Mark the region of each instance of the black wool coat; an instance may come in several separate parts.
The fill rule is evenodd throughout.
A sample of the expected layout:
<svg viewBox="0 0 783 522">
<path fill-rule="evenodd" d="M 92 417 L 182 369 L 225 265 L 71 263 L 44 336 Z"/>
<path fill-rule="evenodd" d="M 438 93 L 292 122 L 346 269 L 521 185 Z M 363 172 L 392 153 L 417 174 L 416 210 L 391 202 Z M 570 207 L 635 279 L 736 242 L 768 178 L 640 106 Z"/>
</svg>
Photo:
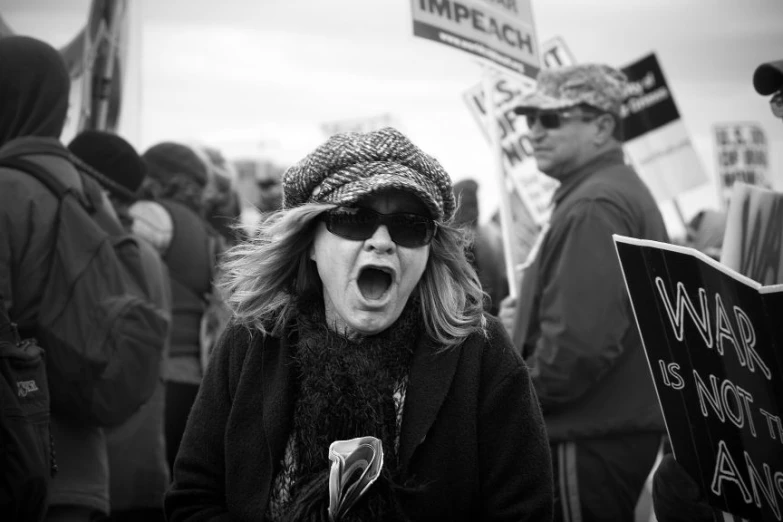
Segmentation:
<svg viewBox="0 0 783 522">
<path fill-rule="evenodd" d="M 407 496 L 402 504 L 411 520 L 549 521 L 553 511 L 553 487 L 550 454 L 542 415 L 524 363 L 514 351 L 503 327 L 493 318 L 488 318 L 488 338 L 475 333 L 458 347 L 439 352 L 423 340 L 415 349 L 410 371 L 400 438 L 399 456 L 404 478 L 415 477 L 416 482 L 429 484 L 424 492 Z M 295 373 L 289 357 L 296 340 L 292 331 L 281 339 L 250 332 L 244 327 L 231 325 L 216 348 L 188 421 L 174 469 L 173 483 L 165 498 L 168 521 L 223 520 L 262 521 L 273 480 L 284 452 L 292 420 Z"/>
</svg>

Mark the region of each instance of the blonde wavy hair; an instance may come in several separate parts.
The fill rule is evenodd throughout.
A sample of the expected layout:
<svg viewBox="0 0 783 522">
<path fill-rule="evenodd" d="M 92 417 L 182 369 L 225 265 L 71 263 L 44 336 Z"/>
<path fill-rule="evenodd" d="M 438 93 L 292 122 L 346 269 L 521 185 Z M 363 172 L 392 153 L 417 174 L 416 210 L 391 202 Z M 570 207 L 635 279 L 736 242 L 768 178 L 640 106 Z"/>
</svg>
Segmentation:
<svg viewBox="0 0 783 522">
<path fill-rule="evenodd" d="M 322 285 L 315 265 L 309 255 L 319 216 L 336 206 L 331 204 L 309 203 L 298 207 L 277 211 L 261 224 L 255 237 L 232 248 L 224 254 L 219 285 L 228 305 L 232 310 L 237 323 L 260 330 L 262 334 L 279 336 L 297 312 L 297 298 L 315 293 L 322 296 Z M 486 335 L 483 302 L 486 296 L 482 290 L 477 274 L 465 256 L 465 249 L 468 239 L 463 230 L 440 222 L 437 232 L 430 246 L 430 255 L 422 277 L 413 293 L 420 298 L 422 318 L 427 335 L 445 349 L 458 345 L 470 334 L 477 331 Z"/>
</svg>

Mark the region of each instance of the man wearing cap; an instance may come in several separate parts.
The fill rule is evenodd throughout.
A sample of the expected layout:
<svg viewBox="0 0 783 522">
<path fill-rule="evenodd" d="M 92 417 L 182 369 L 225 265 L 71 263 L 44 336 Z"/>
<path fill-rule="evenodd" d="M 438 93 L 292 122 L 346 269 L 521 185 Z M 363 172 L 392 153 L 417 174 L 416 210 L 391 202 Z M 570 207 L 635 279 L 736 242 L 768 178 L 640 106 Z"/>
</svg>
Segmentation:
<svg viewBox="0 0 783 522">
<path fill-rule="evenodd" d="M 536 90 L 524 98 L 514 112 L 526 116 L 538 170 L 559 181 L 550 223 L 537 257 L 524 274 L 517 300 L 505 299 L 499 314 L 527 363 L 543 409 L 552 451 L 557 491 L 555 520 L 633 520 L 638 496 L 653 465 L 665 428 L 613 243 L 612 234 L 668 242 L 664 221 L 652 195 L 633 169 L 624 163 L 620 111 L 627 81 L 622 73 L 606 65 L 586 64 L 541 71 Z"/>
<path fill-rule="evenodd" d="M 753 78 L 753 85 L 758 94 L 765 96 L 769 95 L 773 95 L 770 100 L 770 104 L 773 115 L 778 118 L 783 119 L 783 60 L 779 60 L 763 63 L 756 68 Z"/>
</svg>

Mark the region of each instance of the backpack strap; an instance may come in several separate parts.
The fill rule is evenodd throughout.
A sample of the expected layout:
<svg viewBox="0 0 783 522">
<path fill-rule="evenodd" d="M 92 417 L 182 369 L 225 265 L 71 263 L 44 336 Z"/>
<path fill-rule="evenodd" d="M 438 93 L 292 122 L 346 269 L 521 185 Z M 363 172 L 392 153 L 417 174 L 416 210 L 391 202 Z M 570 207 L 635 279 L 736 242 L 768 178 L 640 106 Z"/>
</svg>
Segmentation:
<svg viewBox="0 0 783 522">
<path fill-rule="evenodd" d="M 5 305 L 4 295 L 0 294 L 0 344 L 4 341 L 14 343 L 18 340 L 14 325 L 11 321 L 8 311 Z"/>
<path fill-rule="evenodd" d="M 58 200 L 63 198 L 70 190 L 68 187 L 44 168 L 33 162 L 20 158 L 5 158 L 0 161 L 0 166 L 13 168 L 20 171 L 27 173 L 35 178 L 56 196 Z"/>
<path fill-rule="evenodd" d="M 88 184 L 84 183 L 84 195 L 67 186 L 59 179 L 45 168 L 31 161 L 21 158 L 14 157 L 0 159 L 0 167 L 5 167 L 12 168 L 30 175 L 37 180 L 56 196 L 58 200 L 62 200 L 68 193 L 72 193 L 74 196 L 91 215 L 95 213 L 101 206 L 100 194 L 93 194 Z"/>
</svg>

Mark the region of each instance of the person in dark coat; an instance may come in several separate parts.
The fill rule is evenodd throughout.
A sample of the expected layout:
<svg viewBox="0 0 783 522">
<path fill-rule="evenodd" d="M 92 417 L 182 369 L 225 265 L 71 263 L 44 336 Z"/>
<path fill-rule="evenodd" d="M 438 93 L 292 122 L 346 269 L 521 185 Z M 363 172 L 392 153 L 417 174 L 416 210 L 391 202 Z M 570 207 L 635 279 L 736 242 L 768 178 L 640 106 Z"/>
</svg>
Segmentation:
<svg viewBox="0 0 783 522">
<path fill-rule="evenodd" d="M 230 250 L 225 257 L 223 287 L 235 317 L 214 352 L 186 427 L 165 504 L 168 520 L 330 520 L 371 520 L 544 521 L 552 519 L 553 487 L 550 454 L 540 409 L 526 368 L 499 322 L 482 312 L 482 293 L 477 275 L 464 256 L 465 236 L 450 223 L 455 207 L 450 178 L 437 161 L 390 127 L 375 132 L 336 134 L 284 174 L 284 208 L 262 223 L 259 236 Z M 347 512 L 337 512 L 338 503 L 330 504 L 330 445 L 362 437 L 383 449 L 383 463 L 376 479 Z"/>
<path fill-rule="evenodd" d="M 0 37 L 0 160 L 24 160 L 46 170 L 76 194 L 101 193 L 95 181 L 81 174 L 75 167 L 66 148 L 59 139 L 66 120 L 70 86 L 70 79 L 61 55 L 47 43 L 25 36 Z M 24 332 L 35 332 L 40 315 L 47 305 L 42 299 L 56 242 L 58 199 L 49 189 L 25 171 L 3 167 L 0 171 L 0 291 L 11 320 Z M 51 433 L 56 455 L 57 472 L 48 486 L 46 521 L 86 521 L 109 514 L 108 465 L 104 430 L 97 426 L 78 423 L 62 412 L 53 411 L 51 415 Z M 121 228 L 106 198 L 95 218 Z M 0 505 L 0 517 L 12 511 L 5 505 Z M 63 391 L 56 388 L 50 388 L 51 396 Z"/>
<path fill-rule="evenodd" d="M 112 522 L 123 522 L 143 519 L 147 522 L 164 521 L 162 507 L 163 495 L 170 481 L 170 472 L 167 464 L 164 434 L 164 415 L 165 393 L 163 370 L 168 351 L 168 341 L 158 370 L 160 377 L 152 397 L 127 420 L 118 426 L 105 429 L 108 454 Z M 133 146 L 121 137 L 105 131 L 87 130 L 77 135 L 68 146 L 79 166 L 98 180 L 108 193 L 111 202 L 126 231 L 132 234 L 133 220 L 129 210 L 146 175 L 146 165 Z M 168 270 L 154 246 L 143 239 L 137 237 L 141 264 L 151 301 L 171 320 L 172 298 Z"/>
<path fill-rule="evenodd" d="M 140 200 L 131 206 L 130 213 L 134 219 L 133 232 L 153 244 L 158 250 L 168 269 L 172 296 L 172 324 L 169 356 L 166 361 L 165 376 L 165 430 L 167 461 L 173 467 L 186 421 L 203 375 L 205 319 L 209 311 L 219 245 L 217 234 L 206 221 L 204 194 L 208 179 L 208 167 L 191 147 L 175 142 L 161 142 L 147 149 L 142 156 L 148 168 L 148 173 L 139 190 Z"/>
</svg>

